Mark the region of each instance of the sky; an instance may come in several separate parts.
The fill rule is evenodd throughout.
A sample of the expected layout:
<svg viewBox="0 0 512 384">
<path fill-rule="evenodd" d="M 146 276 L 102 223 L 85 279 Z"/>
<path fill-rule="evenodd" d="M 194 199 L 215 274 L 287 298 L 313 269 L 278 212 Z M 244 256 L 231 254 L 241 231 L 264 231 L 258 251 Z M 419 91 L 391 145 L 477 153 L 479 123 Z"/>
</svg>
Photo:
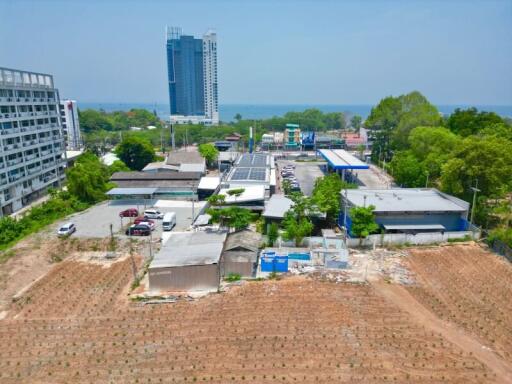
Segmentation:
<svg viewBox="0 0 512 384">
<path fill-rule="evenodd" d="M 384 97 L 419 90 L 434 104 L 512 105 L 512 0 L 452 1 L 383 1 L 221 0 L 199 1 L 71 0 L 50 1 L 0 0 L 0 66 L 52 74 L 62 98 L 72 98 L 83 102 L 148 103 L 168 103 L 165 40 L 165 25 L 181 26 L 185 34 L 201 35 L 209 29 L 215 29 L 218 35 L 219 97 L 222 104 L 374 104 Z"/>
</svg>

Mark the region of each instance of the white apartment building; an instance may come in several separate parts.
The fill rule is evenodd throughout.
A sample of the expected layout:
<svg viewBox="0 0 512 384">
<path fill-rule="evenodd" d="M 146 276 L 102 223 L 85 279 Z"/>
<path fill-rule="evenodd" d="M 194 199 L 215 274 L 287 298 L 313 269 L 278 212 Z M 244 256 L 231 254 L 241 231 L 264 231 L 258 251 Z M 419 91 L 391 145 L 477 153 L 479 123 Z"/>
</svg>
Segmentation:
<svg viewBox="0 0 512 384">
<path fill-rule="evenodd" d="M 45 194 L 48 187 L 58 186 L 64 177 L 62 156 L 64 149 L 64 144 L 59 112 L 59 99 L 58 90 L 54 88 L 53 79 L 51 75 L 16 70 L 0 67 L 0 217 L 17 211 L 32 201 Z"/>
<path fill-rule="evenodd" d="M 203 37 L 203 56 L 204 86 L 205 118 L 211 120 L 212 125 L 218 125 L 219 121 L 218 100 L 217 60 L 217 50 L 216 33 L 209 30 Z"/>
<path fill-rule="evenodd" d="M 79 150 L 82 146 L 78 113 L 76 100 L 69 100 L 61 100 L 59 105 L 60 109 L 60 114 L 62 126 L 64 137 L 66 144 L 66 148 L 69 150 Z"/>
</svg>

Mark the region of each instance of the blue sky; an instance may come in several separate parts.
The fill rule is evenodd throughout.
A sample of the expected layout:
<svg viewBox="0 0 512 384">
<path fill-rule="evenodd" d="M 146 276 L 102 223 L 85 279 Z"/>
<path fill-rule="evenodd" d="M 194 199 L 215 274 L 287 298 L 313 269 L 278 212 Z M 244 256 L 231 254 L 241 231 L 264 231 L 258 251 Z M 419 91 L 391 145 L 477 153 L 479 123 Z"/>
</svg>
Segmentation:
<svg viewBox="0 0 512 384">
<path fill-rule="evenodd" d="M 94 1 L 48 1 L 0 0 L 0 66 L 52 73 L 62 96 L 88 102 L 168 102 L 164 29 L 166 24 L 181 26 L 185 33 L 200 35 L 211 27 L 218 33 L 220 103 L 291 104 L 374 104 L 384 96 L 419 90 L 436 104 L 512 105 L 512 1 L 265 1 L 192 1 Z"/>
</svg>

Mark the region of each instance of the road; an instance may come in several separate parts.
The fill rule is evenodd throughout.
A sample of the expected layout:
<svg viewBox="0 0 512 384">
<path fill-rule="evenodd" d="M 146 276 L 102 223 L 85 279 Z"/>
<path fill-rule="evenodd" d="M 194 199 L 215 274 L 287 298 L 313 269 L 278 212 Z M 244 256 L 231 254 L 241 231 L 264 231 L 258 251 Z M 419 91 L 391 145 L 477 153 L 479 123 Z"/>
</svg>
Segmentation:
<svg viewBox="0 0 512 384">
<path fill-rule="evenodd" d="M 356 170 L 355 173 L 361 187 L 376 189 L 386 189 L 394 186 L 393 181 L 390 176 L 379 168 L 374 165 L 370 165 L 370 169 L 366 170 Z"/>
</svg>

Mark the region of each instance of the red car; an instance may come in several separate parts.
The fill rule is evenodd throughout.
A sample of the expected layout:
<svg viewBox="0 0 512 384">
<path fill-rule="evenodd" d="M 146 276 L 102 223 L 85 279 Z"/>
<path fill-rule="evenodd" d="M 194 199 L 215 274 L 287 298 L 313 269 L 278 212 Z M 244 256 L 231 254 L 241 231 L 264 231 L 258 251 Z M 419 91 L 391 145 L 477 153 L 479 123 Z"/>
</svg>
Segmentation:
<svg viewBox="0 0 512 384">
<path fill-rule="evenodd" d="M 144 218 L 143 216 L 139 216 L 141 217 L 137 217 L 134 221 L 134 224 L 138 224 L 144 222 L 150 223 L 151 225 L 155 225 L 155 224 L 154 220 Z"/>
<path fill-rule="evenodd" d="M 137 217 L 139 214 L 138 210 L 134 208 L 130 208 L 120 212 L 119 215 L 121 217 Z"/>
</svg>

